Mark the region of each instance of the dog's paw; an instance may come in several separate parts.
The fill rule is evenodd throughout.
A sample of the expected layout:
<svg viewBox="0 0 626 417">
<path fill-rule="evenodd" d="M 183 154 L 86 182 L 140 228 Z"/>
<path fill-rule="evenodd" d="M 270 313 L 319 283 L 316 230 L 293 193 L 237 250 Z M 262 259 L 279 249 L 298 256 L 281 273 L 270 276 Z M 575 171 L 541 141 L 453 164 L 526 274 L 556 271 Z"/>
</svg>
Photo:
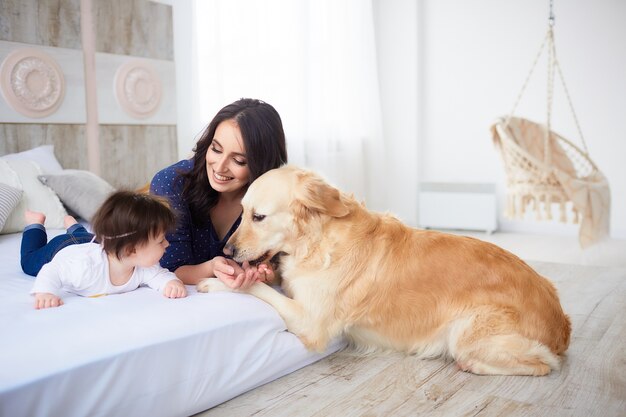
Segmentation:
<svg viewBox="0 0 626 417">
<path fill-rule="evenodd" d="M 327 343 L 318 339 L 307 337 L 303 335 L 297 335 L 306 348 L 310 351 L 318 353 L 324 353 L 327 347 Z"/>
<path fill-rule="evenodd" d="M 217 278 L 206 278 L 199 282 L 196 286 L 198 292 L 208 293 L 209 292 L 228 291 L 232 290 L 224 284 Z"/>
</svg>

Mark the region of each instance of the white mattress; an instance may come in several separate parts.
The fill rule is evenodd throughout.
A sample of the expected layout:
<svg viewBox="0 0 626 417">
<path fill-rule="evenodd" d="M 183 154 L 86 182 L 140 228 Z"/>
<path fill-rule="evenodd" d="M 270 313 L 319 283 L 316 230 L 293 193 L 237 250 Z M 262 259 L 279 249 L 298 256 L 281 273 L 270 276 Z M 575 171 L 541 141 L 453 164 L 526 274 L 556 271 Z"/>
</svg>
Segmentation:
<svg viewBox="0 0 626 417">
<path fill-rule="evenodd" d="M 33 281 L 19 267 L 20 234 L 0 235 L 0 416 L 154 416 L 187 416 L 204 410 L 313 362 L 341 348 L 344 342 L 338 340 L 322 355 L 308 352 L 294 335 L 285 331 L 285 324 L 272 307 L 250 295 L 231 293 L 200 294 L 190 285 L 188 298 L 171 300 L 146 287 L 129 293 L 98 298 L 84 298 L 68 294 L 62 307 L 35 311 L 29 292 Z"/>
</svg>

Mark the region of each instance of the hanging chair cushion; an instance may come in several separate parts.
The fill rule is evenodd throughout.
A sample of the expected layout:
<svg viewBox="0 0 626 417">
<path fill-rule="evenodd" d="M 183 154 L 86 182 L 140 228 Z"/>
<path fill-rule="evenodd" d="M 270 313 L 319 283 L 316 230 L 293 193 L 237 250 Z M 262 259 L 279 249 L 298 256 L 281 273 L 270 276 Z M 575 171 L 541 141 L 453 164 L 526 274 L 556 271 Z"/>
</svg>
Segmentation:
<svg viewBox="0 0 626 417">
<path fill-rule="evenodd" d="M 608 182 L 605 177 L 586 154 L 570 142 L 554 132 L 550 132 L 549 141 L 548 158 L 546 158 L 545 138 L 546 126 L 522 118 L 512 117 L 508 119 L 500 118 L 491 128 L 494 143 L 500 151 L 505 167 L 509 194 L 521 201 L 523 205 L 532 200 L 551 203 L 571 201 L 575 210 L 582 215 L 579 236 L 580 245 L 585 247 L 607 236 L 609 229 L 610 207 L 610 192 Z M 524 206 L 516 214 L 523 214 Z M 537 203 L 536 210 L 541 210 Z"/>
<path fill-rule="evenodd" d="M 579 232 L 579 240 L 582 247 L 584 248 L 608 236 L 610 225 L 610 191 L 608 182 L 602 173 L 597 171 L 585 179 L 579 179 L 563 173 L 562 171 L 556 171 L 555 173 L 572 203 L 582 215 Z"/>
</svg>

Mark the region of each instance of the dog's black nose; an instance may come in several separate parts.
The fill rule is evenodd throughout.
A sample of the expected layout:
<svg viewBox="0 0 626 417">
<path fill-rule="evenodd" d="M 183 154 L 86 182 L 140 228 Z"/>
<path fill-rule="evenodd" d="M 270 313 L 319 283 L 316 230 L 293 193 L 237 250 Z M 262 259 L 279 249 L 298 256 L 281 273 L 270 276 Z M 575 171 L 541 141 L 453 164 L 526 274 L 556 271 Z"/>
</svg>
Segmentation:
<svg viewBox="0 0 626 417">
<path fill-rule="evenodd" d="M 228 256 L 234 257 L 236 253 L 236 249 L 234 245 L 230 244 L 226 244 L 224 248 L 223 253 Z"/>
</svg>

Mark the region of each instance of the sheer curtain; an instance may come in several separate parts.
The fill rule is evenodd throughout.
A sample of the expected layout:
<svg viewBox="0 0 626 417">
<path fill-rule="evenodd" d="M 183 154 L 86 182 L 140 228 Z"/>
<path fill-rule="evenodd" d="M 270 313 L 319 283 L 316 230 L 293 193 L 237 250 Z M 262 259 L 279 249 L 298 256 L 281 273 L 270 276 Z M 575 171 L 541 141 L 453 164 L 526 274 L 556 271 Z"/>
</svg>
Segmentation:
<svg viewBox="0 0 626 417">
<path fill-rule="evenodd" d="M 378 209 L 385 206 L 385 147 L 383 142 L 372 1 L 366 0 L 195 0 L 195 13 L 197 72 L 197 91 L 193 117 L 206 123 L 220 107 L 241 97 L 259 98 L 272 104 L 281 115 L 287 136 L 290 162 L 317 171 L 333 184 L 367 202 L 369 208 Z"/>
</svg>

